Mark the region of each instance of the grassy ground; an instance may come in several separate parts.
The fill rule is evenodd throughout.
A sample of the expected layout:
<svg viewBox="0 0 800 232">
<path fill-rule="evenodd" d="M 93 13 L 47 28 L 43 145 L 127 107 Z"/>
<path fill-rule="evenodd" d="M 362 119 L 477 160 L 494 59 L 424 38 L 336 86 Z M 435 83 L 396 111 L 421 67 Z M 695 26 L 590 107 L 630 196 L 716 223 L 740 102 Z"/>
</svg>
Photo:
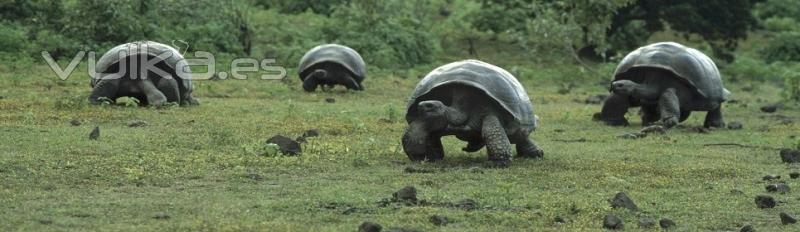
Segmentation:
<svg viewBox="0 0 800 232">
<path fill-rule="evenodd" d="M 800 200 L 795 189 L 791 194 L 770 194 L 782 202 L 775 209 L 756 209 L 754 196 L 765 193 L 762 175 L 780 174 L 791 188 L 800 189 L 800 180 L 788 180 L 787 174 L 800 168 L 782 164 L 775 150 L 726 146 L 703 146 L 712 143 L 736 143 L 755 146 L 790 147 L 800 124 L 779 122 L 798 117 L 797 109 L 783 109 L 773 114 L 761 113 L 757 107 L 778 100 L 778 89 L 770 85 L 728 84 L 738 103 L 723 106 L 727 122 L 742 122 L 744 130 L 716 130 L 704 135 L 691 129 L 702 124 L 704 113 L 695 113 L 686 123 L 664 135 L 626 141 L 615 137 L 640 127 L 634 111 L 628 116 L 635 124 L 626 128 L 607 127 L 589 119 L 601 106 L 583 104 L 584 97 L 605 92 L 599 78 L 578 79 L 579 86 L 564 94 L 562 83 L 551 77 L 572 72 L 570 65 L 534 67 L 519 75 L 542 120 L 541 126 L 532 136 L 547 152 L 543 160 L 514 160 L 509 169 L 485 169 L 480 166 L 486 159 L 485 150 L 473 154 L 460 151 L 465 144 L 452 138 L 445 140 L 446 157 L 443 162 L 415 164 L 409 161 L 398 144 L 404 127 L 405 100 L 417 81 L 416 73 L 409 78 L 376 71 L 365 83 L 368 90 L 358 93 L 342 91 L 303 93 L 293 74 L 286 81 L 234 80 L 196 82 L 196 97 L 203 102 L 200 107 L 159 109 L 118 106 L 92 107 L 83 102 L 89 91 L 88 78 L 78 74 L 62 82 L 43 65 L 15 69 L 0 65 L 0 135 L 0 231 L 96 230 L 124 231 L 149 230 L 229 231 L 250 230 L 279 231 L 353 231 L 364 221 L 374 221 L 386 227 L 401 227 L 432 231 L 515 231 L 519 230 L 600 231 L 604 214 L 615 214 L 624 219 L 626 230 L 638 230 L 636 220 L 645 217 L 674 219 L 680 230 L 733 231 L 748 223 L 760 231 L 800 230 L 798 226 L 781 226 L 777 213 L 784 211 L 800 214 Z M 309 129 L 319 129 L 321 136 L 308 139 L 301 156 L 280 156 L 267 151 L 263 141 L 277 133 L 294 137 Z M 383 207 L 377 203 L 408 184 L 417 188 L 420 198 L 433 204 L 421 206 L 394 204 Z M 638 203 L 640 212 L 611 208 L 607 200 L 622 190 Z M 446 205 L 469 198 L 477 202 L 477 208 L 469 211 Z M 453 223 L 443 227 L 434 226 L 428 218 L 435 214 L 447 216 Z M 101 131 L 100 140 L 88 140 L 88 134 L 97 125 Z M 133 120 L 146 120 L 146 127 L 131 128 L 126 125 Z M 430 173 L 411 173 L 404 171 L 409 167 Z M 553 222 L 557 215 L 567 222 L 560 224 Z M 83 124 L 72 126 L 70 120 L 78 120 Z M 335 98 L 335 103 L 326 103 L 325 98 Z"/>
</svg>

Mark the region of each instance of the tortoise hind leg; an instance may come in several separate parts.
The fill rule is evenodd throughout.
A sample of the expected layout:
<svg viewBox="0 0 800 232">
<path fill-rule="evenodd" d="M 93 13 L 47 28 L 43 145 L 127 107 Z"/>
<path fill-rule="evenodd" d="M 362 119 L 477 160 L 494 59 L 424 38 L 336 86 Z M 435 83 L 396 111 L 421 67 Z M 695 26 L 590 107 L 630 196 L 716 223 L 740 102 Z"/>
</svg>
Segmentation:
<svg viewBox="0 0 800 232">
<path fill-rule="evenodd" d="M 162 77 L 156 81 L 156 86 L 159 91 L 165 95 L 167 102 L 173 102 L 183 104 L 180 99 L 179 86 L 177 80 L 171 77 Z M 144 81 L 149 81 L 148 79 Z"/>
<path fill-rule="evenodd" d="M 704 127 L 708 128 L 712 127 L 721 128 L 725 126 L 725 123 L 722 116 L 721 110 L 721 106 L 717 108 L 708 112 L 704 123 Z"/>
<path fill-rule="evenodd" d="M 482 136 L 486 144 L 489 160 L 493 167 L 505 168 L 509 165 L 512 152 L 510 147 L 512 147 L 499 119 L 494 115 L 488 115 L 483 119 L 482 126 Z"/>
<path fill-rule="evenodd" d="M 152 81 L 148 80 L 139 80 L 136 82 L 143 94 L 145 95 L 148 105 L 157 106 L 161 106 L 167 102 L 167 97 L 154 85 Z"/>
</svg>

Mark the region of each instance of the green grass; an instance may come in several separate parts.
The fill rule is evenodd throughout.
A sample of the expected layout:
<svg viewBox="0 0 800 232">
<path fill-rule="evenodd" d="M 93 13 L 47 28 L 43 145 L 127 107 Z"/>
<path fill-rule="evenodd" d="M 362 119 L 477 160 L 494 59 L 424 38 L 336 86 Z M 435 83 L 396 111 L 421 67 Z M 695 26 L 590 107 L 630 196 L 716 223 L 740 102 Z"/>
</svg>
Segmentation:
<svg viewBox="0 0 800 232">
<path fill-rule="evenodd" d="M 727 85 L 740 103 L 725 105 L 724 113 L 728 122 L 743 122 L 744 130 L 716 130 L 703 135 L 686 128 L 702 125 L 704 113 L 695 113 L 686 123 L 664 135 L 626 141 L 615 137 L 638 129 L 634 110 L 629 117 L 635 124 L 626 128 L 607 127 L 589 119 L 601 106 L 578 103 L 591 94 L 604 93 L 603 77 L 583 77 L 575 79 L 580 85 L 568 94 L 559 94 L 559 76 L 577 72 L 569 64 L 530 66 L 520 79 L 533 100 L 542 124 L 532 136 L 547 153 L 542 160 L 515 159 L 509 169 L 476 169 L 486 160 L 485 150 L 473 154 L 460 151 L 465 144 L 451 137 L 445 140 L 446 157 L 443 162 L 414 164 L 406 158 L 399 143 L 404 127 L 405 101 L 418 80 L 380 72 L 373 73 L 366 82 L 367 91 L 357 93 L 341 91 L 302 93 L 299 81 L 291 74 L 286 81 L 234 80 L 196 82 L 196 96 L 202 103 L 200 107 L 160 109 L 116 106 L 92 107 L 83 102 L 89 91 L 88 78 L 77 74 L 67 81 L 60 81 L 41 64 L 17 69 L 0 65 L 0 135 L 0 231 L 98 230 L 111 231 L 179 230 L 184 231 L 354 231 L 362 221 L 374 221 L 386 227 L 402 227 L 433 231 L 463 231 L 600 230 L 604 214 L 618 214 L 625 222 L 626 230 L 637 230 L 636 221 L 642 217 L 675 219 L 680 230 L 736 230 L 747 223 L 760 231 L 797 230 L 797 226 L 781 226 L 777 213 L 784 211 L 800 214 L 800 202 L 795 191 L 787 195 L 770 194 L 783 202 L 775 209 L 757 210 L 752 198 L 765 192 L 761 176 L 768 174 L 785 176 L 799 167 L 782 164 L 776 151 L 725 146 L 703 146 L 709 143 L 737 143 L 756 146 L 785 147 L 791 145 L 800 125 L 796 123 L 780 125 L 774 116 L 759 112 L 758 106 L 779 100 L 777 87 L 761 84 L 748 94 L 736 84 Z M 319 129 L 321 136 L 309 139 L 300 156 L 263 155 L 264 141 L 276 133 L 296 137 L 308 129 Z M 408 184 L 419 189 L 419 198 L 436 204 L 428 206 L 379 206 L 378 202 Z M 621 190 L 628 193 L 642 209 L 638 212 L 610 208 L 607 200 Z M 478 202 L 478 209 L 467 211 L 442 205 L 468 198 Z M 435 227 L 427 218 L 434 214 L 445 215 L 455 222 L 443 227 Z M 97 125 L 102 130 L 99 141 L 88 140 L 88 133 Z M 138 119 L 149 122 L 146 127 L 128 128 L 127 122 Z M 405 173 L 408 166 L 430 170 L 434 173 Z M 776 113 L 797 118 L 797 109 L 786 109 Z M 799 180 L 785 180 L 792 189 L 800 189 Z M 566 218 L 567 224 L 554 224 L 555 216 Z M 69 120 L 78 119 L 84 124 L 71 127 Z M 154 219 L 162 211 L 169 219 Z M 325 98 L 336 98 L 336 103 L 326 103 Z M 586 142 L 564 142 L 583 138 Z"/>
</svg>

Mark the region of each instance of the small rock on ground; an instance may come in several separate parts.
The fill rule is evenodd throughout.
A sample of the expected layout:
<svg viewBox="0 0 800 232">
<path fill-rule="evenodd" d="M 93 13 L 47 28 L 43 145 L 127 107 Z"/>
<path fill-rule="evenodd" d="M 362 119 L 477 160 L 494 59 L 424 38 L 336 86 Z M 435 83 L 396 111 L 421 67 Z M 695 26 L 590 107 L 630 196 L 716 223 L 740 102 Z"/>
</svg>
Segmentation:
<svg viewBox="0 0 800 232">
<path fill-rule="evenodd" d="M 477 204 L 474 200 L 467 198 L 468 199 L 464 199 L 458 202 L 453 205 L 454 207 L 462 209 L 468 211 L 472 210 L 477 208 Z"/>
<path fill-rule="evenodd" d="M 129 127 L 143 127 L 147 125 L 147 122 L 142 120 L 132 120 L 126 125 Z"/>
<path fill-rule="evenodd" d="M 330 103 L 335 103 L 336 101 L 336 99 L 332 98 L 327 98 L 326 97 L 325 102 Z"/>
<path fill-rule="evenodd" d="M 407 228 L 390 228 L 385 232 L 421 232 L 420 230 Z"/>
<path fill-rule="evenodd" d="M 755 197 L 755 203 L 758 207 L 759 208 L 763 209 L 766 208 L 772 208 L 776 206 L 777 204 L 773 197 L 764 195 L 759 195 Z"/>
<path fill-rule="evenodd" d="M 752 225 L 747 225 L 743 226 L 740 230 L 740 232 L 756 232 L 756 231 Z"/>
<path fill-rule="evenodd" d="M 73 119 L 70 121 L 70 125 L 75 126 L 79 126 L 83 123 L 79 120 L 77 119 Z"/>
<path fill-rule="evenodd" d="M 320 135 L 319 131 L 316 129 L 311 129 L 306 131 L 300 136 L 307 138 L 312 137 L 316 137 Z"/>
<path fill-rule="evenodd" d="M 659 221 L 659 223 L 660 227 L 664 229 L 670 229 L 675 227 L 676 225 L 676 223 L 672 220 L 668 218 L 664 218 Z"/>
<path fill-rule="evenodd" d="M 765 187 L 768 192 L 775 192 L 784 194 L 789 192 L 790 190 L 789 186 L 785 184 L 781 183 L 777 184 L 772 184 L 768 185 Z"/>
<path fill-rule="evenodd" d="M 89 137 L 89 139 L 93 140 L 97 140 L 98 139 L 100 135 L 100 131 L 99 126 L 97 126 L 90 132 Z"/>
<path fill-rule="evenodd" d="M 616 230 L 621 229 L 624 227 L 624 223 L 621 219 L 614 215 L 609 214 L 604 217 L 603 223 L 603 227 L 607 229 L 611 229 Z"/>
<path fill-rule="evenodd" d="M 792 215 L 785 212 L 781 212 L 780 215 L 781 223 L 785 225 L 798 223 L 797 222 L 797 219 Z"/>
<path fill-rule="evenodd" d="M 655 219 L 646 217 L 644 218 L 639 219 L 638 224 L 639 227 L 642 228 L 653 228 L 656 224 L 656 223 Z"/>
<path fill-rule="evenodd" d="M 554 219 L 554 223 L 558 224 L 562 224 L 567 222 L 566 221 L 562 216 L 556 216 Z"/>
<path fill-rule="evenodd" d="M 618 137 L 616 138 L 627 139 L 637 139 L 644 138 L 648 135 L 647 134 L 639 132 L 635 132 L 633 133 L 628 133 L 616 136 Z"/>
<path fill-rule="evenodd" d="M 770 113 L 772 113 L 776 112 L 779 107 L 777 104 L 774 104 L 770 105 L 763 106 L 759 109 L 763 112 Z"/>
<path fill-rule="evenodd" d="M 618 192 L 613 198 L 609 200 L 613 208 L 620 208 L 620 207 L 635 211 L 638 210 L 638 206 L 635 204 L 633 200 L 628 197 L 626 193 L 622 192 Z"/>
<path fill-rule="evenodd" d="M 411 186 L 407 186 L 395 192 L 394 192 L 392 196 L 394 201 L 403 202 L 416 203 L 418 199 L 417 198 L 417 191 L 415 187 Z"/>
<path fill-rule="evenodd" d="M 733 130 L 739 130 L 743 129 L 743 124 L 739 122 L 730 122 L 727 126 L 728 129 Z"/>
<path fill-rule="evenodd" d="M 170 215 L 164 212 L 160 212 L 156 213 L 153 217 L 155 219 L 163 220 L 170 219 Z"/>
<path fill-rule="evenodd" d="M 666 133 L 666 129 L 662 126 L 658 125 L 654 125 L 650 126 L 647 126 L 640 130 L 640 133 L 647 134 L 664 134 Z"/>
<path fill-rule="evenodd" d="M 449 218 L 446 217 L 441 215 L 432 215 L 429 220 L 430 220 L 430 222 L 437 226 L 444 226 L 448 224 L 449 222 Z"/>
<path fill-rule="evenodd" d="M 777 175 L 769 174 L 771 175 L 764 175 L 766 176 L 762 177 L 762 180 L 767 181 L 776 180 L 781 178 L 781 176 Z"/>
<path fill-rule="evenodd" d="M 796 179 L 800 178 L 800 172 L 793 172 L 789 174 L 790 178 L 792 179 Z"/>
<path fill-rule="evenodd" d="M 367 222 L 363 222 L 359 227 L 358 232 L 379 232 L 382 230 L 382 226 L 376 223 L 365 221 Z"/>
<path fill-rule="evenodd" d="M 267 144 L 274 144 L 278 145 L 281 152 L 285 155 L 299 155 L 301 152 L 301 148 L 300 143 L 287 137 L 280 135 L 276 135 L 266 141 Z"/>
<path fill-rule="evenodd" d="M 414 166 L 407 166 L 404 168 L 404 172 L 407 173 L 433 173 L 434 171 L 430 169 L 423 168 Z"/>
<path fill-rule="evenodd" d="M 800 163 L 800 150 L 786 149 L 781 149 L 780 152 L 781 160 L 785 163 Z"/>
</svg>

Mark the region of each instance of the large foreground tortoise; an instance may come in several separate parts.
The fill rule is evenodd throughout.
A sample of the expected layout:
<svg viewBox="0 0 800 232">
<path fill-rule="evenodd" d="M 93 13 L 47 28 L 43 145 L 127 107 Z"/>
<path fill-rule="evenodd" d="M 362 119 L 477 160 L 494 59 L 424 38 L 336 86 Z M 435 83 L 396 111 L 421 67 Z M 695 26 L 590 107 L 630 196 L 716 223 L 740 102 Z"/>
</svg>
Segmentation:
<svg viewBox="0 0 800 232">
<path fill-rule="evenodd" d="M 641 119 L 644 126 L 658 123 L 668 128 L 672 127 L 687 119 L 692 111 L 707 111 L 704 127 L 721 127 L 725 125 L 721 111 L 721 104 L 728 99 L 730 92 L 723 87 L 719 71 L 714 63 L 709 57 L 697 50 L 672 42 L 662 42 L 648 45 L 637 49 L 629 54 L 621 61 L 616 70 L 610 87 L 611 95 L 605 102 L 601 112 L 596 117 L 610 125 L 629 125 L 624 116 L 627 112 L 629 107 L 641 107 Z"/>
<path fill-rule="evenodd" d="M 336 44 L 326 44 L 315 47 L 309 51 L 302 57 L 298 68 L 299 76 L 303 84 L 303 89 L 310 92 L 316 90 L 317 86 L 330 88 L 337 84 L 353 90 L 365 90 L 362 82 L 366 77 L 366 66 L 361 56 L 354 50 L 348 47 Z"/>
<path fill-rule="evenodd" d="M 517 156 L 522 157 L 541 157 L 544 153 L 528 136 L 536 128 L 537 120 L 529 97 L 517 79 L 505 70 L 490 64 L 475 60 L 467 60 L 448 64 L 435 69 L 419 82 L 409 100 L 406 115 L 408 126 L 402 139 L 403 148 L 410 159 L 416 161 L 428 160 L 433 161 L 444 159 L 444 152 L 440 137 L 454 135 L 459 139 L 469 143 L 462 151 L 475 152 L 486 146 L 490 162 L 493 166 L 502 167 L 508 166 L 512 152 L 511 144 L 516 144 Z"/>
<path fill-rule="evenodd" d="M 191 75 L 188 64 L 181 54 L 173 48 L 164 44 L 150 41 L 139 41 L 116 46 L 105 53 L 98 61 L 91 82 L 93 89 L 88 100 L 93 104 L 99 104 L 105 99 L 113 101 L 120 97 L 132 97 L 138 99 L 141 105 L 162 105 L 169 102 L 181 105 L 195 105 L 199 103 L 191 96 L 192 88 Z"/>
</svg>

